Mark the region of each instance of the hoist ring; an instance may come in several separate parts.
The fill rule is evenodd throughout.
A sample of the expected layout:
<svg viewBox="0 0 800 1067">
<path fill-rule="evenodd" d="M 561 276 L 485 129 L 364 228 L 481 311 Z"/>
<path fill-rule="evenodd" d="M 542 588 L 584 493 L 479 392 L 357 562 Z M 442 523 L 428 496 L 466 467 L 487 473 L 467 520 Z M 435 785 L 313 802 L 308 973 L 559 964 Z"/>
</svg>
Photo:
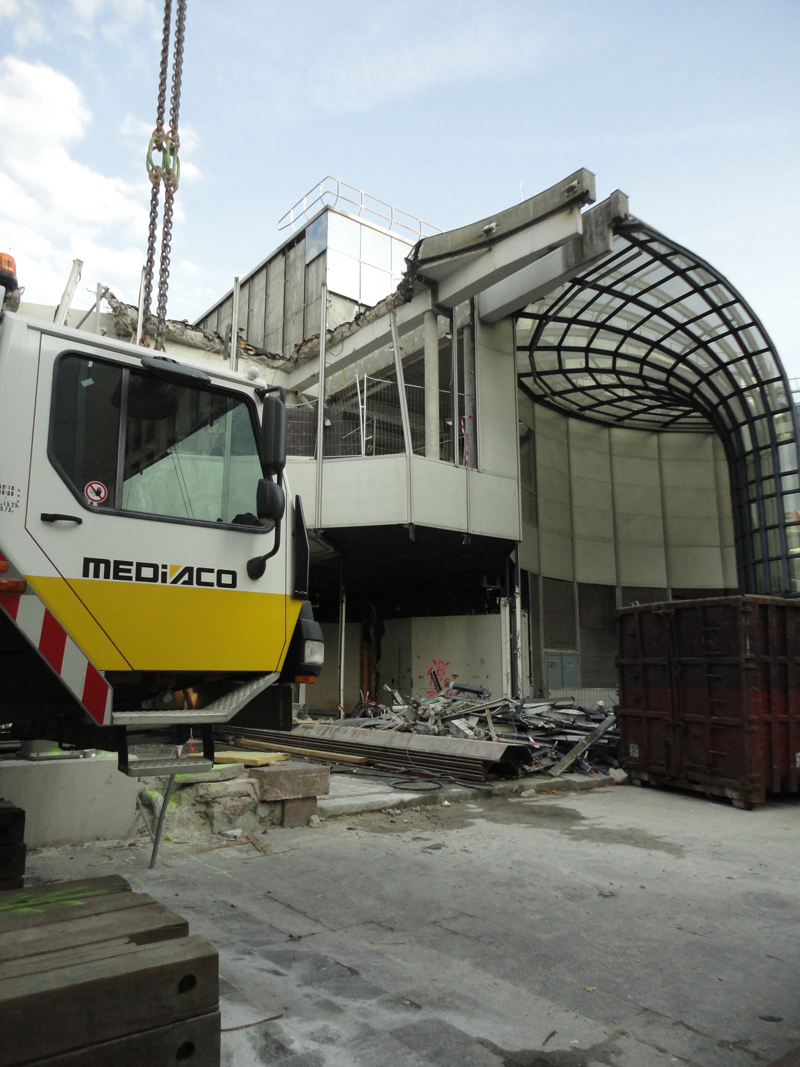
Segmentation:
<svg viewBox="0 0 800 1067">
<path fill-rule="evenodd" d="M 148 174 L 153 184 L 158 184 L 162 181 L 171 184 L 173 188 L 177 188 L 180 176 L 180 162 L 177 149 L 168 135 L 161 130 L 156 129 L 150 139 L 148 146 L 146 164 Z M 159 167 L 153 160 L 153 152 L 161 152 L 161 163 Z"/>
</svg>

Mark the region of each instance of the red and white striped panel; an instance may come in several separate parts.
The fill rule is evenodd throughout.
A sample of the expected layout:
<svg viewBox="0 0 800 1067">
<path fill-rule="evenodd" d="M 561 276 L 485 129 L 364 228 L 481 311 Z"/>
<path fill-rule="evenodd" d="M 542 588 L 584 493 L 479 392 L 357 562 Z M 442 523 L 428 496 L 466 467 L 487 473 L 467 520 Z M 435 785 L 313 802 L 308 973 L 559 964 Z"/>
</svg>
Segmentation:
<svg viewBox="0 0 800 1067">
<path fill-rule="evenodd" d="M 0 606 L 98 725 L 110 725 L 113 691 L 101 673 L 96 669 L 38 597 L 30 589 L 24 594 L 0 594 Z"/>
</svg>

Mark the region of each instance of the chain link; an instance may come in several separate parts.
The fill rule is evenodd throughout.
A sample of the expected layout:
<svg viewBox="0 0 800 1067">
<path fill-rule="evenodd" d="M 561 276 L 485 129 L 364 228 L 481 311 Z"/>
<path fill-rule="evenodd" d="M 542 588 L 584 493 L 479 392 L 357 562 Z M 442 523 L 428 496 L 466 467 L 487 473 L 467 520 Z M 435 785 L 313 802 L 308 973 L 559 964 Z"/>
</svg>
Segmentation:
<svg viewBox="0 0 800 1067">
<path fill-rule="evenodd" d="M 165 161 L 163 178 L 165 190 L 156 318 L 155 349 L 163 352 L 166 316 L 170 261 L 174 195 L 179 181 L 179 167 L 178 154 L 180 143 L 178 128 L 185 28 L 186 0 L 178 0 L 177 6 L 173 62 L 170 120 L 170 132 L 165 148 L 169 159 Z"/>
<path fill-rule="evenodd" d="M 157 234 L 159 193 L 162 176 L 162 169 L 152 164 L 152 149 L 161 149 L 165 137 L 164 122 L 166 103 L 171 19 L 171 0 L 165 0 L 160 63 L 156 126 L 148 147 L 147 165 L 148 175 L 152 185 L 151 190 L 143 302 L 143 343 L 147 343 L 146 325 L 150 315 Z"/>
<path fill-rule="evenodd" d="M 173 61 L 169 134 L 164 127 L 167 93 L 172 12 L 172 0 L 165 0 L 159 80 L 156 126 L 149 142 L 147 154 L 147 173 L 152 186 L 151 191 L 143 300 L 144 327 L 141 343 L 147 344 L 146 324 L 151 317 L 150 313 L 155 265 L 160 187 L 164 183 L 164 199 L 155 327 L 155 349 L 163 352 L 166 317 L 174 201 L 174 195 L 179 183 L 180 165 L 178 154 L 180 143 L 178 129 L 185 31 L 186 0 L 178 0 L 176 7 L 176 19 Z M 160 164 L 153 159 L 158 153 L 162 154 Z"/>
</svg>

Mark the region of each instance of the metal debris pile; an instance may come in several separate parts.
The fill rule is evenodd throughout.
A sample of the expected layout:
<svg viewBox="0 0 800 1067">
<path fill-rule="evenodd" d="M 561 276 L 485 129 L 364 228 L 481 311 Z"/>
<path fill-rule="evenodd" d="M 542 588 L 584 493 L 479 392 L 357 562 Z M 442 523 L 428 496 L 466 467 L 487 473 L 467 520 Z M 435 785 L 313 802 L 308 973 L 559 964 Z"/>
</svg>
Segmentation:
<svg viewBox="0 0 800 1067">
<path fill-rule="evenodd" d="M 619 736 L 615 712 L 600 701 L 592 708 L 583 708 L 570 700 L 520 701 L 509 698 L 492 699 L 489 691 L 473 686 L 454 683 L 432 696 L 408 699 L 386 686 L 393 699 L 391 707 L 363 700 L 357 707 L 359 717 L 343 720 L 342 725 L 364 729 L 523 745 L 531 749 L 532 760 L 528 773 L 546 772 L 555 777 L 568 770 L 604 774 L 617 767 Z"/>
</svg>

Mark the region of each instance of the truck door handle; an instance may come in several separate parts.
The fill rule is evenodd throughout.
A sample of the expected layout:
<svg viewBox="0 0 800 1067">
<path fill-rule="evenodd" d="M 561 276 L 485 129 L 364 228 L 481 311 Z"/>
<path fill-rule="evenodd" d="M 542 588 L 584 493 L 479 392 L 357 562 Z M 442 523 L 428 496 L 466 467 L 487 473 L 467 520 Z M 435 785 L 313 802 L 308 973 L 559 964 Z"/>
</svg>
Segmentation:
<svg viewBox="0 0 800 1067">
<path fill-rule="evenodd" d="M 57 513 L 42 513 L 40 517 L 42 522 L 53 523 L 60 521 L 64 521 L 73 522 L 80 525 L 84 521 L 81 517 Z"/>
</svg>

